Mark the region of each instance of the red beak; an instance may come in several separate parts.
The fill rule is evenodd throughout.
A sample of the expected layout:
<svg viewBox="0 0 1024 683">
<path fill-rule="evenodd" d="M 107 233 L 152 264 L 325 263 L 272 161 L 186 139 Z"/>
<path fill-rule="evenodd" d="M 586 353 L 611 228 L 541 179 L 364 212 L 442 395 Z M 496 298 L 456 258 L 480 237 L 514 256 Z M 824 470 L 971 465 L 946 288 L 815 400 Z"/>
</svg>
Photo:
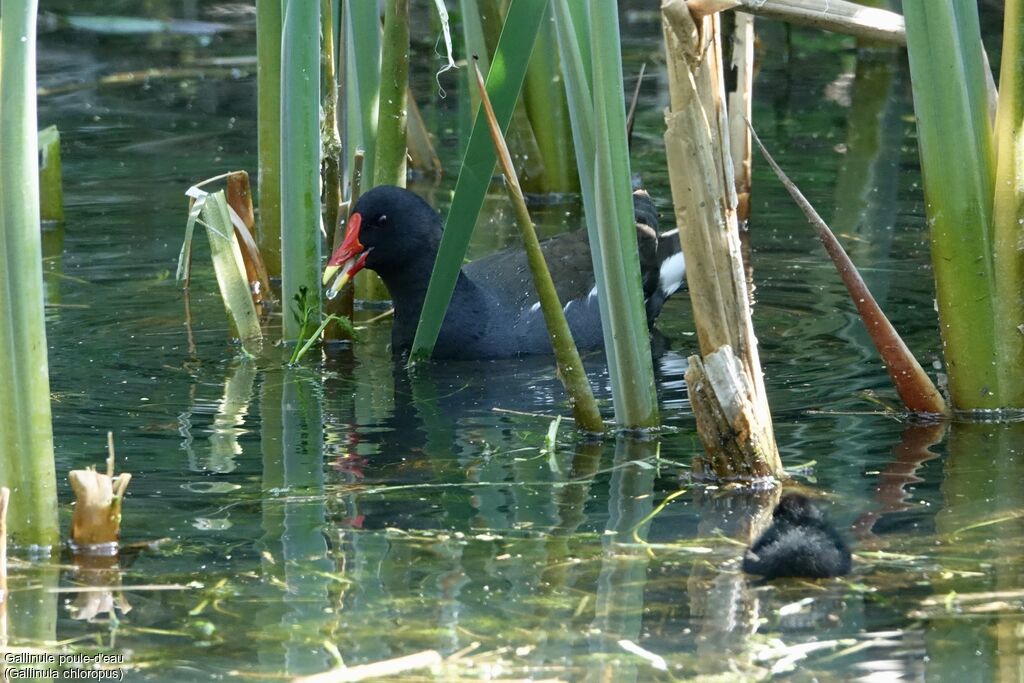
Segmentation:
<svg viewBox="0 0 1024 683">
<path fill-rule="evenodd" d="M 340 273 L 328 290 L 328 297 L 333 298 L 364 266 L 370 251 L 363 246 L 359 239 L 361 223 L 361 214 L 353 213 L 350 217 L 346 227 L 346 232 L 343 242 L 332 255 L 328 262 L 324 272 L 323 281 L 324 286 L 340 271 Z"/>
</svg>

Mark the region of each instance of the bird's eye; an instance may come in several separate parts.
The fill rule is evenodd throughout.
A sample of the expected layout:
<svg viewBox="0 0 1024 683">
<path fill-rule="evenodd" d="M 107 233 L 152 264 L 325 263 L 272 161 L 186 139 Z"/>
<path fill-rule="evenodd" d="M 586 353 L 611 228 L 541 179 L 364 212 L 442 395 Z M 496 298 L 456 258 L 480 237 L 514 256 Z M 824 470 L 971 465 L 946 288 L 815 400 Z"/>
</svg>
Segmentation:
<svg viewBox="0 0 1024 683">
<path fill-rule="evenodd" d="M 388 216 L 385 214 L 381 214 L 378 219 L 377 222 L 379 226 L 386 226 L 388 222 Z"/>
</svg>

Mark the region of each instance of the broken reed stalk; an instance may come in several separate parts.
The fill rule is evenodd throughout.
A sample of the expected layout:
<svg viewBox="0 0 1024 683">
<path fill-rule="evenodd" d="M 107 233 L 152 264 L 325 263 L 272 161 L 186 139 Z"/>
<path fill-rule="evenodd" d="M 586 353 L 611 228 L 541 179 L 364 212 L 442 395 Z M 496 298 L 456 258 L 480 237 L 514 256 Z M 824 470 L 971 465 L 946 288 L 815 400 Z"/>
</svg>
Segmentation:
<svg viewBox="0 0 1024 683">
<path fill-rule="evenodd" d="M 194 233 L 194 226 L 198 223 L 204 226 L 210 243 L 211 255 L 220 292 L 233 329 L 238 335 L 244 351 L 252 355 L 258 355 L 262 349 L 262 334 L 243 255 L 238 236 L 238 226 L 245 227 L 243 221 L 228 203 L 223 190 L 211 194 L 199 188 L 203 185 L 232 174 L 225 174 L 205 181 L 188 189 L 185 194 L 190 197 L 189 212 L 182 249 L 179 256 L 177 277 L 181 280 L 190 269 L 191 246 Z"/>
<path fill-rule="evenodd" d="M 514 168 L 510 154 L 488 97 L 483 77 L 478 66 L 474 61 L 474 70 L 482 104 L 500 165 L 505 178 L 506 188 L 513 204 L 526 251 L 531 272 L 556 360 L 558 374 L 570 398 L 570 403 L 577 427 L 585 432 L 600 433 L 604 431 L 604 424 L 549 271 Z"/>
<path fill-rule="evenodd" d="M 747 0 L 688 0 L 687 3 L 696 20 L 728 9 L 738 9 L 758 16 L 780 20 L 793 24 L 806 26 L 891 44 L 906 45 L 906 37 L 903 18 L 900 14 L 886 10 L 873 8 L 844 0 Z"/>
<path fill-rule="evenodd" d="M 333 9 L 333 0 L 321 0 L 321 32 L 322 38 L 321 63 L 321 79 L 324 86 L 321 125 L 322 158 L 323 170 L 322 177 L 324 200 L 324 221 L 328 235 L 334 235 L 339 223 L 339 209 L 342 199 L 342 185 L 340 159 L 342 148 L 338 122 L 338 88 L 335 65 L 335 55 Z"/>
<path fill-rule="evenodd" d="M 735 25 L 732 40 L 731 62 L 736 74 L 736 90 L 728 94 L 728 104 L 731 158 L 735 175 L 735 184 L 737 199 L 737 218 L 743 223 L 749 222 L 750 214 L 751 177 L 752 167 L 751 163 L 752 155 L 751 133 L 746 124 L 752 118 L 752 95 L 754 75 L 754 49 L 755 45 L 754 16 L 743 12 L 734 12 Z"/>
<path fill-rule="evenodd" d="M 325 89 L 321 125 L 321 133 L 323 160 L 324 222 L 328 236 L 336 241 L 342 226 L 342 173 L 341 162 L 342 146 L 338 122 L 338 86 L 336 70 L 336 50 L 334 38 L 334 13 L 335 3 L 330 0 L 321 0 L 322 51 L 321 58 L 322 80 Z M 344 293 L 332 300 L 324 302 L 324 312 L 329 316 L 341 316 L 351 319 L 353 315 L 354 298 L 352 288 L 346 288 Z M 341 340 L 352 338 L 344 327 L 332 320 L 324 330 L 323 339 Z"/>
<path fill-rule="evenodd" d="M 729 416 L 729 429 L 722 431 L 722 438 L 708 438 L 708 431 L 700 434 L 714 474 L 720 478 L 753 477 L 782 477 L 783 471 L 774 437 L 752 321 L 747 286 L 742 261 L 736 207 L 735 181 L 730 154 L 729 133 L 725 103 L 719 20 L 717 15 L 694 20 L 685 0 L 670 0 L 662 5 L 664 36 L 669 71 L 670 109 L 666 116 L 665 144 L 679 236 L 687 261 L 687 278 L 704 365 L 712 363 L 712 354 L 720 351 L 727 357 L 734 352 L 738 363 L 723 358 L 722 372 L 710 372 L 703 376 L 686 373 L 697 423 L 712 424 L 718 414 Z M 727 377 L 730 384 L 708 388 L 701 383 Z M 746 397 L 737 413 L 726 406 L 737 400 L 734 396 Z M 689 359 L 695 374 L 702 366 L 699 357 Z"/>
<path fill-rule="evenodd" d="M 261 307 L 265 300 L 274 301 L 268 271 L 253 233 L 256 225 L 249 177 L 247 171 L 237 171 L 229 174 L 226 181 L 225 195 L 230 211 L 231 219 L 244 264 L 246 276 L 255 306 Z"/>
<path fill-rule="evenodd" d="M 796 186 L 790 180 L 774 160 L 751 127 L 753 138 L 768 163 L 807 218 L 833 262 L 857 309 L 898 393 L 906 407 L 912 412 L 947 415 L 949 410 L 944 399 L 883 312 L 868 289 L 853 263 L 828 226 Z"/>
<path fill-rule="evenodd" d="M 119 539 L 122 505 L 124 493 L 132 477 L 131 473 L 124 473 L 114 476 L 114 448 L 112 432 L 108 432 L 108 453 L 106 474 L 100 473 L 91 467 L 84 470 L 74 470 L 69 473 L 69 481 L 76 497 L 76 503 L 73 516 L 71 533 L 74 544 L 80 548 L 105 544 L 116 544 Z"/>
</svg>

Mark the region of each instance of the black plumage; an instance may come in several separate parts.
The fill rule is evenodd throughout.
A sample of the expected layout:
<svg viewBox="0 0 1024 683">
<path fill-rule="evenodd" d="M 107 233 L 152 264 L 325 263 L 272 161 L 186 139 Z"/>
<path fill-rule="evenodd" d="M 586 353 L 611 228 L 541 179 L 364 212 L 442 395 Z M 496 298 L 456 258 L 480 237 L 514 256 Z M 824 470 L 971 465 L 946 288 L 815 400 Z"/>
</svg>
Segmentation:
<svg viewBox="0 0 1024 683">
<path fill-rule="evenodd" d="M 404 353 L 412 344 L 443 229 L 439 215 L 415 193 L 396 187 L 380 186 L 364 194 L 356 204 L 346 234 L 345 242 L 330 259 L 329 268 L 340 267 L 347 277 L 363 267 L 376 271 L 390 291 L 396 312 L 391 338 L 393 353 Z M 464 265 L 461 271 L 433 353 L 436 358 L 484 359 L 551 353 L 550 343 L 523 249 L 511 247 Z M 604 345 L 587 233 L 582 230 L 556 236 L 540 243 L 574 339 L 581 351 L 596 349 Z M 676 236 L 659 241 L 656 209 L 647 194 L 641 191 L 634 194 L 638 246 L 648 322 L 653 323 L 665 301 L 683 282 L 685 266 Z"/>
<path fill-rule="evenodd" d="M 825 518 L 821 511 L 805 496 L 798 494 L 788 494 L 783 496 L 773 513 L 773 523 L 754 543 L 746 552 L 743 561 L 743 570 L 748 573 L 762 576 L 768 579 L 784 577 L 825 578 L 843 575 L 849 572 L 851 567 L 851 556 L 848 546 L 839 534 Z"/>
</svg>

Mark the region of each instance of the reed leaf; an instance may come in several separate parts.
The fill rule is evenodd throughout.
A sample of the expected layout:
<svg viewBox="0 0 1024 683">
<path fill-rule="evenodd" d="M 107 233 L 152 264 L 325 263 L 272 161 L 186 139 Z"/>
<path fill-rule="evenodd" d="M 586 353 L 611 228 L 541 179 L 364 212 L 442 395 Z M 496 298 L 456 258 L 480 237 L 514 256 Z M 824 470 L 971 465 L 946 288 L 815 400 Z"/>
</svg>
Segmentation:
<svg viewBox="0 0 1024 683">
<path fill-rule="evenodd" d="M 319 165 L 321 152 L 319 119 L 320 99 L 320 2 L 287 2 L 283 26 L 282 49 L 281 136 L 282 144 L 281 208 L 282 232 L 282 302 L 289 307 L 304 288 L 316 309 L 320 310 L 320 291 L 321 240 L 319 231 L 321 216 Z M 293 316 L 286 312 L 283 317 L 283 332 L 285 341 L 296 341 L 301 328 Z"/>
<path fill-rule="evenodd" d="M 282 0 L 256 0 L 257 80 L 258 189 L 260 214 L 256 232 L 256 239 L 270 274 L 274 277 L 281 277 L 281 183 L 280 179 L 281 155 L 281 63 Z"/>
<path fill-rule="evenodd" d="M 0 483 L 12 490 L 8 530 L 16 544 L 52 547 L 59 541 L 56 487 L 44 305 L 41 241 L 36 94 L 36 0 L 3 0 L 0 4 L 0 116 L 0 309 L 5 315 L 0 327 Z"/>
<path fill-rule="evenodd" d="M 483 28 L 478 0 L 460 0 L 461 20 L 466 56 L 476 58 L 480 69 L 485 74 L 489 72 L 490 62 L 490 57 Z M 468 93 L 471 104 L 471 111 L 476 112 L 479 104 L 479 94 L 475 88 L 469 87 Z"/>
<path fill-rule="evenodd" d="M 1001 372 L 997 344 L 992 222 L 995 156 L 987 108 L 985 66 L 976 4 L 956 0 L 908 0 L 904 3 L 909 57 L 936 286 L 940 323 L 954 409 L 965 410 L 1006 407 L 1011 390 Z"/>
<path fill-rule="evenodd" d="M 899 395 L 908 410 L 919 413 L 946 415 L 948 410 L 944 399 L 883 312 L 852 261 L 829 227 L 798 188 L 782 170 L 757 136 L 753 134 L 753 139 L 770 166 L 810 223 L 832 260 L 858 311 Z"/>
<path fill-rule="evenodd" d="M 473 64 L 485 115 L 487 119 L 491 136 L 505 179 L 507 189 L 515 210 L 529 265 L 554 354 L 559 376 L 569 396 L 574 418 L 579 429 L 595 433 L 603 432 L 604 425 L 596 402 L 544 256 L 518 180 L 507 145 L 501 132 L 485 90 L 483 77 L 478 67 Z"/>
<path fill-rule="evenodd" d="M 478 216 L 495 167 L 496 155 L 491 143 L 484 113 L 478 110 L 464 157 L 424 304 L 410 356 L 413 362 L 429 357 L 436 342 Z M 503 134 L 507 130 L 525 75 L 537 31 L 549 0 L 512 0 L 487 79 L 487 91 Z"/>
</svg>

